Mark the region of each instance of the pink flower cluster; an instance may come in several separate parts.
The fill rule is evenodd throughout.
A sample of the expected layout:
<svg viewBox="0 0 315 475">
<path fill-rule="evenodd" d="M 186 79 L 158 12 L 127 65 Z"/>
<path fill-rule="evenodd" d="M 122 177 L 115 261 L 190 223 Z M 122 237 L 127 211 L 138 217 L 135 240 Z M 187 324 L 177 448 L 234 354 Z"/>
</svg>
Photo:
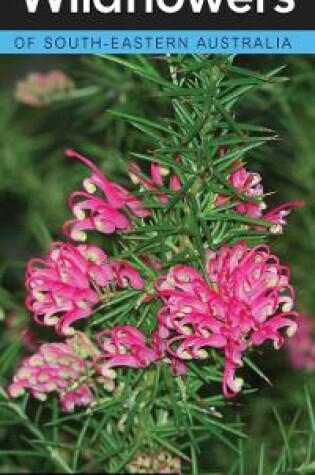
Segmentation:
<svg viewBox="0 0 315 475">
<path fill-rule="evenodd" d="M 75 331 L 70 326 L 78 320 L 89 317 L 92 313 L 94 308 L 101 300 L 101 293 L 109 290 L 110 286 L 124 287 L 128 285 L 136 289 L 144 288 L 144 283 L 138 271 L 130 263 L 123 261 L 109 262 L 108 257 L 99 247 L 88 245 L 80 245 L 76 246 L 70 243 L 58 243 L 53 243 L 45 259 L 31 259 L 28 265 L 26 276 L 26 286 L 28 293 L 26 300 L 26 306 L 34 314 L 36 321 L 40 324 L 48 326 L 55 326 L 58 333 L 62 335 L 70 334 Z"/>
<path fill-rule="evenodd" d="M 296 369 L 304 369 L 314 371 L 315 369 L 315 325 L 313 319 L 307 315 L 299 314 L 297 321 L 299 328 L 295 335 L 287 343 L 287 347 L 289 356 L 292 367 Z"/>
<path fill-rule="evenodd" d="M 17 100 L 29 106 L 36 107 L 40 107 L 48 104 L 69 94 L 74 88 L 74 83 L 66 74 L 61 71 L 55 70 L 57 71 L 51 71 L 47 73 L 30 73 L 25 79 L 18 82 L 16 86 L 15 95 Z"/>
<path fill-rule="evenodd" d="M 33 397 L 42 400 L 46 400 L 48 393 L 54 392 L 58 393 L 63 410 L 68 412 L 73 410 L 75 406 L 88 406 L 92 403 L 94 398 L 87 382 L 89 377 L 89 366 L 86 360 L 78 356 L 74 351 L 70 343 L 48 343 L 41 346 L 38 352 L 32 356 L 24 359 L 22 365 L 14 376 L 13 383 L 8 387 L 8 392 L 11 397 L 17 397 L 23 395 L 26 389 L 29 389 Z"/>
<path fill-rule="evenodd" d="M 75 218 L 65 223 L 64 228 L 65 234 L 76 241 L 85 241 L 87 237 L 86 231 L 95 230 L 107 234 L 112 234 L 116 231 L 129 231 L 132 227 L 132 220 L 134 217 L 143 218 L 150 216 L 150 211 L 143 206 L 141 202 L 124 188 L 117 184 L 108 180 L 94 164 L 84 157 L 72 150 L 68 150 L 67 155 L 81 161 L 89 167 L 92 171 L 92 175 L 83 181 L 83 187 L 85 191 L 78 191 L 73 193 L 68 202 Z"/>
<path fill-rule="evenodd" d="M 296 318 L 297 314 L 292 310 L 293 306 L 294 293 L 289 281 L 289 272 L 270 251 L 267 245 L 249 249 L 243 242 L 231 247 L 224 246 L 216 253 L 212 251 L 207 251 L 207 267 L 205 277 L 192 267 L 179 265 L 174 267 L 157 281 L 157 291 L 164 304 L 158 315 L 160 337 L 165 343 L 166 352 L 174 359 L 173 364 L 177 365 L 179 360 L 183 362 L 195 359 L 205 359 L 209 357 L 209 350 L 216 348 L 223 352 L 225 360 L 225 367 L 223 379 L 223 391 L 226 397 L 232 396 L 240 391 L 243 381 L 235 376 L 236 370 L 242 366 L 242 355 L 249 347 L 261 345 L 267 340 L 272 340 L 277 349 L 285 342 L 281 330 L 286 329 L 287 336 L 292 336 L 297 328 Z"/>
<path fill-rule="evenodd" d="M 223 206 L 231 201 L 235 202 L 235 211 L 239 214 L 248 216 L 257 219 L 263 219 L 274 224 L 270 227 L 270 231 L 275 234 L 282 234 L 283 228 L 287 223 L 286 218 L 290 213 L 293 208 L 305 205 L 302 201 L 287 202 L 270 210 L 265 212 L 267 206 L 264 200 L 264 190 L 261 183 L 262 179 L 260 174 L 247 171 L 240 161 L 236 161 L 228 180 L 228 184 L 237 191 L 237 195 L 232 198 L 228 195 L 222 194 L 217 195 L 215 203 L 219 207 Z"/>
<path fill-rule="evenodd" d="M 101 384 L 109 391 L 114 390 L 117 368 L 134 368 L 143 369 L 159 362 L 171 363 L 174 376 L 186 374 L 190 360 L 207 360 L 214 348 L 224 356 L 223 392 L 227 398 L 240 392 L 243 381 L 235 374 L 242 365 L 243 352 L 270 339 L 278 349 L 284 342 L 286 334 L 291 337 L 297 329 L 297 313 L 293 311 L 294 292 L 290 282 L 289 272 L 271 252 L 267 245 L 249 248 L 243 241 L 231 247 L 224 246 L 216 251 L 206 250 L 206 266 L 204 274 L 189 265 L 177 265 L 163 273 L 163 263 L 155 257 L 144 253 L 136 259 L 153 268 L 159 276 L 155 282 L 146 282 L 131 262 L 111 258 L 98 246 L 66 242 L 54 242 L 44 258 L 31 259 L 26 272 L 27 306 L 39 324 L 54 327 L 60 336 L 74 335 L 62 343 L 43 344 L 36 354 L 24 360 L 9 388 L 10 395 L 15 398 L 28 389 L 34 397 L 45 399 L 50 392 L 57 392 L 64 411 L 71 411 L 76 406 L 87 406 L 93 403 L 96 383 Z M 74 192 L 70 197 L 69 203 L 74 217 L 64 225 L 64 233 L 74 241 L 86 241 L 88 231 L 98 231 L 106 235 L 116 232 L 126 233 L 144 219 L 151 217 L 151 211 L 125 188 L 107 179 L 97 167 L 82 155 L 70 150 L 67 155 L 84 163 L 91 171 L 91 175 L 83 181 L 83 190 Z M 147 335 L 133 325 L 127 324 L 105 329 L 96 336 L 96 345 L 83 334 L 75 331 L 76 321 L 91 318 L 96 309 L 125 287 L 143 292 L 138 301 L 142 306 L 156 298 L 162 305 L 157 315 L 155 331 Z M 260 176 L 246 171 L 244 167 L 237 165 L 230 177 L 230 183 L 237 191 L 237 196 L 254 197 L 255 201 L 240 200 L 236 202 L 236 212 L 258 218 L 263 217 L 282 227 L 291 206 L 298 205 L 290 203 L 264 214 L 263 193 Z M 167 204 L 171 195 L 182 187 L 178 175 L 166 177 L 170 172 L 154 162 L 151 167 L 151 178 L 147 178 L 135 163 L 129 169 L 132 179 L 145 189 L 154 192 L 161 204 Z M 230 196 L 218 195 L 215 204 L 221 206 L 230 201 Z M 175 159 L 181 163 L 182 156 Z"/>
<path fill-rule="evenodd" d="M 133 326 L 125 325 L 98 334 L 95 346 L 84 333 L 77 332 L 64 343 L 53 343 L 43 344 L 35 354 L 24 359 L 8 389 L 9 395 L 14 398 L 23 395 L 27 388 L 33 397 L 42 400 L 46 400 L 49 393 L 54 392 L 58 394 L 62 408 L 67 412 L 73 411 L 76 406 L 89 406 L 95 402 L 93 391 L 96 387 L 95 383 L 100 384 L 108 391 L 112 392 L 115 388 L 116 373 L 114 368 L 122 367 L 135 368 L 146 368 L 153 362 L 157 360 L 157 353 L 147 345 L 145 336 Z"/>
</svg>

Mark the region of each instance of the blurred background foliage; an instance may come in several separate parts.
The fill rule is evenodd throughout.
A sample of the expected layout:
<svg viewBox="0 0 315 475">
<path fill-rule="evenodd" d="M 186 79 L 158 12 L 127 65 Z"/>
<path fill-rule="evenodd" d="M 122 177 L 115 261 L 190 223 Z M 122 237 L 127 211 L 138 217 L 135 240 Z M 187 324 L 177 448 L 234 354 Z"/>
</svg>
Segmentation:
<svg viewBox="0 0 315 475">
<path fill-rule="evenodd" d="M 64 150 L 69 147 L 77 149 L 96 160 L 103 170 L 122 183 L 126 180 L 124 163 L 132 151 L 142 152 L 150 147 L 148 136 L 115 116 L 112 111 L 155 118 L 166 116 L 170 104 L 163 98 L 153 95 L 148 84 L 128 70 L 97 57 L 1 57 L 0 63 L 0 303 L 2 320 L 9 315 L 12 326 L 2 321 L 0 340 L 0 384 L 6 385 L 18 358 L 23 352 L 20 335 L 23 324 L 29 318 L 23 306 L 25 262 L 31 257 L 44 251 L 52 238 L 60 238 L 62 223 L 69 214 L 66 203 L 67 193 L 76 187 L 83 174 L 82 167 L 70 163 L 64 156 Z M 277 192 L 277 197 L 269 197 L 274 203 L 302 199 L 307 205 L 292 214 L 283 237 L 274 241 L 274 248 L 291 267 L 299 311 L 315 316 L 315 281 L 314 277 L 315 247 L 315 58 L 300 56 L 237 57 L 235 64 L 265 72 L 284 64 L 283 74 L 289 78 L 285 83 L 271 83 L 245 96 L 239 107 L 239 120 L 272 128 L 279 134 L 279 141 L 252 151 L 248 167 L 259 171 L 264 178 L 265 190 Z M 213 466 L 212 473 L 248 475 L 289 474 L 315 474 L 315 416 L 314 411 L 315 383 L 313 374 L 292 370 L 284 349 L 276 353 L 265 350 L 262 370 L 270 379 L 272 387 L 261 378 L 248 375 L 257 392 L 229 403 L 223 411 L 224 420 L 231 422 L 240 421 L 246 437 L 235 441 L 230 449 L 216 438 L 205 441 L 203 459 L 206 467 Z M 15 83 L 32 71 L 48 71 L 60 69 L 71 77 L 76 87 L 67 97 L 44 107 L 29 107 L 17 101 L 14 96 Z M 11 419 L 0 407 L 0 472 L 31 472 L 43 469 L 34 456 L 28 457 L 22 440 L 28 435 L 21 430 L 21 438 L 15 435 L 19 430 L 18 420 Z M 156 57 L 154 62 L 157 67 L 165 67 Z M 47 471 L 53 468 L 48 462 Z"/>
</svg>

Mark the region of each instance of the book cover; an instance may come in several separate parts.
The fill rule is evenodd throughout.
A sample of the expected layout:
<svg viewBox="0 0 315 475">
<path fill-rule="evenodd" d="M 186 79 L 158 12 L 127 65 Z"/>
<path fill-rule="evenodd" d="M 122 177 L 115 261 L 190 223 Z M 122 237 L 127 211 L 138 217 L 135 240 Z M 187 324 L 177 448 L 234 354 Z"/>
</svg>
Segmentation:
<svg viewBox="0 0 315 475">
<path fill-rule="evenodd" d="M 12 0 L 1 3 L 0 19 L 0 473 L 65 473 L 214 475 L 264 475 L 315 474 L 315 375 L 315 289 L 314 285 L 315 167 L 315 6 L 307 0 Z"/>
</svg>

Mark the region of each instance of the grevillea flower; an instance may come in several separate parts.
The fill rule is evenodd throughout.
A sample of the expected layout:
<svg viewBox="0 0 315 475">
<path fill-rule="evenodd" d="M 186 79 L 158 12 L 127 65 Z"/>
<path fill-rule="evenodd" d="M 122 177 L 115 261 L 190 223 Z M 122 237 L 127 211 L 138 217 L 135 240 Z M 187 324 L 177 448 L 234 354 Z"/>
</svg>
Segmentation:
<svg viewBox="0 0 315 475">
<path fill-rule="evenodd" d="M 168 203 L 170 197 L 168 193 L 164 191 L 158 191 L 162 188 L 168 188 L 173 191 L 178 191 L 181 187 L 181 182 L 178 176 L 174 174 L 170 176 L 170 170 L 166 168 L 155 162 L 151 164 L 150 171 L 151 177 L 147 178 L 143 173 L 140 168 L 136 163 L 133 162 L 129 164 L 128 169 L 131 180 L 136 184 L 140 184 L 146 189 L 150 191 L 156 192 L 156 195 L 159 201 L 164 204 Z M 181 161 L 181 157 L 177 157 L 176 161 L 179 162 Z M 169 176 L 168 183 L 165 179 Z"/>
<path fill-rule="evenodd" d="M 48 394 L 54 392 L 58 394 L 63 410 L 68 412 L 73 410 L 75 406 L 90 406 L 93 402 L 94 398 L 89 386 L 90 368 L 88 361 L 76 354 L 70 339 L 65 343 L 48 343 L 41 346 L 37 353 L 24 359 L 21 366 L 18 370 L 14 377 L 13 382 L 8 389 L 9 395 L 14 398 L 24 394 L 25 390 L 29 390 L 32 396 L 43 401 L 47 399 Z M 85 339 L 82 339 L 82 345 Z"/>
<path fill-rule="evenodd" d="M 277 207 L 265 212 L 267 206 L 264 200 L 264 190 L 261 183 L 262 179 L 260 174 L 247 171 L 247 170 L 238 160 L 234 165 L 233 170 L 230 175 L 227 183 L 237 191 L 237 195 L 233 197 L 223 194 L 216 195 L 215 205 L 219 207 L 231 202 L 235 202 L 235 211 L 240 214 L 245 215 L 257 219 L 263 219 L 274 224 L 269 229 L 273 234 L 281 234 L 283 230 L 283 226 L 287 224 L 285 219 L 290 213 L 292 208 L 304 206 L 303 201 L 294 201 L 285 203 Z"/>
<path fill-rule="evenodd" d="M 133 473 L 172 474 L 180 475 L 181 471 L 181 461 L 179 457 L 174 455 L 164 450 L 153 454 L 143 453 L 140 452 L 135 455 L 132 461 L 128 464 L 127 468 L 129 473 Z"/>
<path fill-rule="evenodd" d="M 112 278 L 111 267 L 106 263 L 107 255 L 94 246 L 75 246 L 69 243 L 58 243 L 53 243 L 45 259 L 31 259 L 28 265 L 26 276 L 26 286 L 28 293 L 26 300 L 26 305 L 30 311 L 34 313 L 36 321 L 42 325 L 55 326 L 58 332 L 62 334 L 68 334 L 74 331 L 69 327 L 77 320 L 89 317 L 93 308 L 100 300 L 96 287 L 108 285 Z"/>
<path fill-rule="evenodd" d="M 28 265 L 26 277 L 26 286 L 28 293 L 26 304 L 29 310 L 34 313 L 36 321 L 42 325 L 55 326 L 59 334 L 70 334 L 75 331 L 70 327 L 76 321 L 90 316 L 94 308 L 100 301 L 100 290 L 107 289 L 110 284 L 119 287 L 129 285 L 137 289 L 143 288 L 144 284 L 138 272 L 131 264 L 124 262 L 117 262 L 109 263 L 106 255 L 99 247 L 87 245 L 80 245 L 76 246 L 69 243 L 58 243 L 53 243 L 45 259 L 31 259 Z"/>
<path fill-rule="evenodd" d="M 297 321 L 299 326 L 298 330 L 294 336 L 294 337 L 287 341 L 287 347 L 291 364 L 294 369 L 304 369 L 314 371 L 315 369 L 315 327 L 313 319 L 306 315 L 300 314 Z"/>
<path fill-rule="evenodd" d="M 269 229 L 275 234 L 282 234 L 284 225 L 287 225 L 286 217 L 290 214 L 293 208 L 301 207 L 305 206 L 303 201 L 293 201 L 291 202 L 287 202 L 272 209 L 266 212 L 263 219 L 275 224 Z"/>
<path fill-rule="evenodd" d="M 123 260 L 112 262 L 111 266 L 114 277 L 116 284 L 120 287 L 132 287 L 135 289 L 141 290 L 144 286 L 144 282 L 138 271 L 129 263 Z"/>
<path fill-rule="evenodd" d="M 226 397 L 232 396 L 240 391 L 243 381 L 235 376 L 236 370 L 242 366 L 242 356 L 246 349 L 252 346 L 262 345 L 266 340 L 272 340 L 277 349 L 284 343 L 284 336 L 281 330 L 286 329 L 287 336 L 292 336 L 297 329 L 296 314 L 293 310 L 294 292 L 289 280 L 289 270 L 282 266 L 276 256 L 272 255 L 268 246 L 258 246 L 251 249 L 244 243 L 239 243 L 231 247 L 224 246 L 216 252 L 207 251 L 206 278 L 192 267 L 182 265 L 171 268 L 168 273 L 157 280 L 157 291 L 164 304 L 158 315 L 159 326 L 158 333 L 166 352 L 175 360 L 175 365 L 180 361 L 184 362 L 193 359 L 208 359 L 210 349 L 216 348 L 223 352 L 225 359 L 225 366 L 223 378 L 223 391 Z"/>
<path fill-rule="evenodd" d="M 40 107 L 51 103 L 64 97 L 70 93 L 75 87 L 74 83 L 66 74 L 57 70 L 46 73 L 30 73 L 24 80 L 20 81 L 16 84 L 15 94 L 15 98 L 19 101 L 29 106 L 36 107 Z"/>
<path fill-rule="evenodd" d="M 264 196 L 263 188 L 261 184 L 262 178 L 258 173 L 253 173 L 249 172 L 242 166 L 238 166 L 238 168 L 234 169 L 230 175 L 228 182 L 228 184 L 236 190 L 240 194 L 247 198 L 253 199 L 256 201 L 245 201 L 241 202 L 235 206 L 236 213 L 245 214 L 253 218 L 261 218 L 266 205 L 263 200 Z M 222 194 L 217 196 L 216 201 L 216 206 L 222 206 L 230 201 L 230 196 Z"/>
<path fill-rule="evenodd" d="M 118 367 L 141 368 L 145 368 L 158 359 L 158 355 L 156 351 L 148 346 L 145 335 L 140 331 L 131 325 L 117 326 L 111 330 L 107 330 L 100 333 L 97 338 L 98 343 L 101 353 L 94 358 L 94 364 L 100 374 L 105 378 L 110 378 L 115 379 L 116 375 L 114 368 Z"/>
<path fill-rule="evenodd" d="M 141 202 L 124 188 L 116 183 L 109 181 L 95 165 L 91 161 L 72 150 L 67 150 L 66 155 L 81 161 L 91 169 L 92 175 L 83 181 L 84 191 L 78 191 L 71 194 L 69 201 L 69 205 L 75 218 L 65 223 L 64 227 L 64 231 L 66 235 L 77 241 L 85 241 L 87 237 L 86 231 L 95 230 L 107 234 L 113 234 L 116 230 L 123 231 L 129 231 L 132 227 L 132 217 L 146 218 L 151 214 L 149 210 L 144 207 Z"/>
</svg>

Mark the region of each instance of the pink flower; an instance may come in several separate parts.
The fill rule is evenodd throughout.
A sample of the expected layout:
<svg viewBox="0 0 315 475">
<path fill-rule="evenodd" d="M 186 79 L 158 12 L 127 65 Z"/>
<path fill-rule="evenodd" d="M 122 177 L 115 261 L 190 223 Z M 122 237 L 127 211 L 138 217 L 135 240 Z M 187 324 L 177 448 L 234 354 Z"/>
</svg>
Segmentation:
<svg viewBox="0 0 315 475">
<path fill-rule="evenodd" d="M 162 188 L 168 188 L 173 191 L 177 191 L 181 189 L 181 182 L 177 175 L 171 175 L 167 184 L 166 180 L 166 176 L 170 175 L 170 170 L 166 168 L 155 162 L 151 164 L 150 171 L 151 177 L 147 179 L 137 164 L 133 162 L 128 167 L 130 177 L 135 184 L 140 184 L 146 189 L 150 191 L 156 192 L 156 196 L 160 202 L 165 204 L 168 203 L 170 197 L 168 193 L 163 191 L 158 191 Z M 177 162 L 181 162 L 181 157 L 178 156 L 176 160 Z"/>
<path fill-rule="evenodd" d="M 315 342 L 314 333 L 315 327 L 314 322 L 312 318 L 306 315 L 300 314 L 297 321 L 299 326 L 298 330 L 294 336 L 294 337 L 287 341 L 287 347 L 291 364 L 293 368 L 298 369 L 304 369 L 314 371 L 315 369 Z"/>
<path fill-rule="evenodd" d="M 277 234 L 281 234 L 283 231 L 283 226 L 287 225 L 286 217 L 290 214 L 293 208 L 302 207 L 306 204 L 302 201 L 294 201 L 290 202 L 287 202 L 268 211 L 262 218 L 275 224 L 270 229 L 272 233 Z"/>
<path fill-rule="evenodd" d="M 144 288 L 144 281 L 139 273 L 131 264 L 126 261 L 121 260 L 121 261 L 112 262 L 111 267 L 115 281 L 118 286 L 123 288 L 126 287 L 131 287 L 140 290 Z"/>
<path fill-rule="evenodd" d="M 95 356 L 94 361 L 95 366 L 103 377 L 115 379 L 116 374 L 113 368 L 118 367 L 141 368 L 145 368 L 158 359 L 158 355 L 156 351 L 148 346 L 144 334 L 134 327 L 130 325 L 125 325 L 116 327 L 112 330 L 108 330 L 101 332 L 98 336 L 98 344 L 101 351 L 100 355 Z"/>
<path fill-rule="evenodd" d="M 143 219 L 151 215 L 150 211 L 145 208 L 140 201 L 121 186 L 108 180 L 96 166 L 91 161 L 74 151 L 68 150 L 65 155 L 81 161 L 91 169 L 92 175 L 83 182 L 84 191 L 73 192 L 69 200 L 69 204 L 75 218 L 65 223 L 64 227 L 64 231 L 66 235 L 77 241 L 86 241 L 86 231 L 95 230 L 107 234 L 113 234 L 116 230 L 121 231 L 129 231 L 132 227 L 132 215 Z M 99 195 L 95 194 L 99 191 Z"/>
<path fill-rule="evenodd" d="M 17 100 L 31 107 L 40 107 L 51 103 L 68 95 L 74 88 L 74 83 L 66 74 L 61 71 L 52 71 L 47 73 L 30 73 L 24 80 L 20 81 L 16 84 L 15 97 Z"/>
<path fill-rule="evenodd" d="M 263 200 L 264 196 L 264 192 L 261 183 L 262 177 L 257 173 L 248 172 L 241 164 L 241 167 L 237 161 L 238 168 L 231 172 L 228 182 L 229 185 L 234 188 L 242 197 L 242 195 L 246 198 L 253 199 L 253 201 L 243 201 L 236 205 L 235 209 L 237 213 L 247 215 L 253 218 L 261 218 L 266 205 Z M 232 199 L 227 195 L 222 194 L 217 196 L 216 201 L 216 206 L 221 206 L 229 202 Z"/>
<path fill-rule="evenodd" d="M 76 354 L 70 340 L 65 343 L 50 343 L 42 345 L 37 353 L 24 359 L 21 366 L 15 375 L 12 383 L 8 389 L 9 395 L 14 398 L 21 396 L 25 393 L 25 390 L 29 390 L 32 396 L 43 401 L 47 399 L 48 394 L 54 392 L 58 394 L 62 408 L 65 412 L 73 411 L 75 406 L 90 406 L 93 402 L 94 398 L 88 384 L 89 374 L 89 365 L 87 361 Z"/>
<path fill-rule="evenodd" d="M 217 195 L 215 202 L 216 206 L 220 207 L 231 202 L 235 202 L 235 211 L 239 214 L 248 216 L 257 219 L 263 219 L 274 224 L 270 229 L 273 234 L 280 234 L 283 230 L 283 226 L 287 224 L 286 216 L 290 214 L 292 208 L 304 206 L 304 202 L 298 201 L 287 202 L 264 213 L 264 211 L 267 207 L 264 198 L 264 190 L 261 183 L 262 179 L 260 174 L 247 171 L 240 161 L 234 163 L 234 169 L 231 173 L 228 180 L 228 184 L 235 189 L 238 195 L 232 197 L 228 195 L 222 194 Z M 264 229 L 260 225 L 257 229 Z"/>
<path fill-rule="evenodd" d="M 294 292 L 289 282 L 289 272 L 270 251 L 269 246 L 260 246 L 250 249 L 242 242 L 230 247 L 224 246 L 216 252 L 207 251 L 206 277 L 202 276 L 197 270 L 189 266 L 175 266 L 157 281 L 157 291 L 164 304 L 158 314 L 158 333 L 165 346 L 165 350 L 171 357 L 184 362 L 194 359 L 205 359 L 209 357 L 209 349 L 216 348 L 223 352 L 225 359 L 225 366 L 223 378 L 223 390 L 226 397 L 232 396 L 241 390 L 243 381 L 235 376 L 236 370 L 242 366 L 242 354 L 251 346 L 260 345 L 271 339 L 277 349 L 284 343 L 283 328 L 290 337 L 297 330 L 296 313 L 292 311 L 294 296 Z"/>
<path fill-rule="evenodd" d="M 80 384 L 76 389 L 68 391 L 61 395 L 60 396 L 60 402 L 64 411 L 67 412 L 72 412 L 76 406 L 80 407 L 84 407 L 91 406 L 94 401 L 94 398 L 88 385 L 86 384 Z"/>
<path fill-rule="evenodd" d="M 109 263 L 106 254 L 96 246 L 82 245 L 76 246 L 69 243 L 53 243 L 46 259 L 33 259 L 29 262 L 26 275 L 26 286 L 28 293 L 26 300 L 26 305 L 30 311 L 34 313 L 36 321 L 42 325 L 55 326 L 58 332 L 63 335 L 74 333 L 74 328 L 70 328 L 73 323 L 80 319 L 88 318 L 92 313 L 95 306 L 100 302 L 102 289 L 107 290 L 110 285 L 121 287 L 128 285 L 136 289 L 144 288 L 144 283 L 138 271 L 130 263 L 123 261 Z"/>
<path fill-rule="evenodd" d="M 28 265 L 26 276 L 26 286 L 28 293 L 26 300 L 26 305 L 30 311 L 34 313 L 36 321 L 42 325 L 55 326 L 60 334 L 74 333 L 70 326 L 77 320 L 89 317 L 94 306 L 99 302 L 100 298 L 96 288 L 107 286 L 113 276 L 110 266 L 106 263 L 107 255 L 94 246 L 75 246 L 69 243 L 53 243 L 46 259 L 31 259 Z"/>
</svg>

